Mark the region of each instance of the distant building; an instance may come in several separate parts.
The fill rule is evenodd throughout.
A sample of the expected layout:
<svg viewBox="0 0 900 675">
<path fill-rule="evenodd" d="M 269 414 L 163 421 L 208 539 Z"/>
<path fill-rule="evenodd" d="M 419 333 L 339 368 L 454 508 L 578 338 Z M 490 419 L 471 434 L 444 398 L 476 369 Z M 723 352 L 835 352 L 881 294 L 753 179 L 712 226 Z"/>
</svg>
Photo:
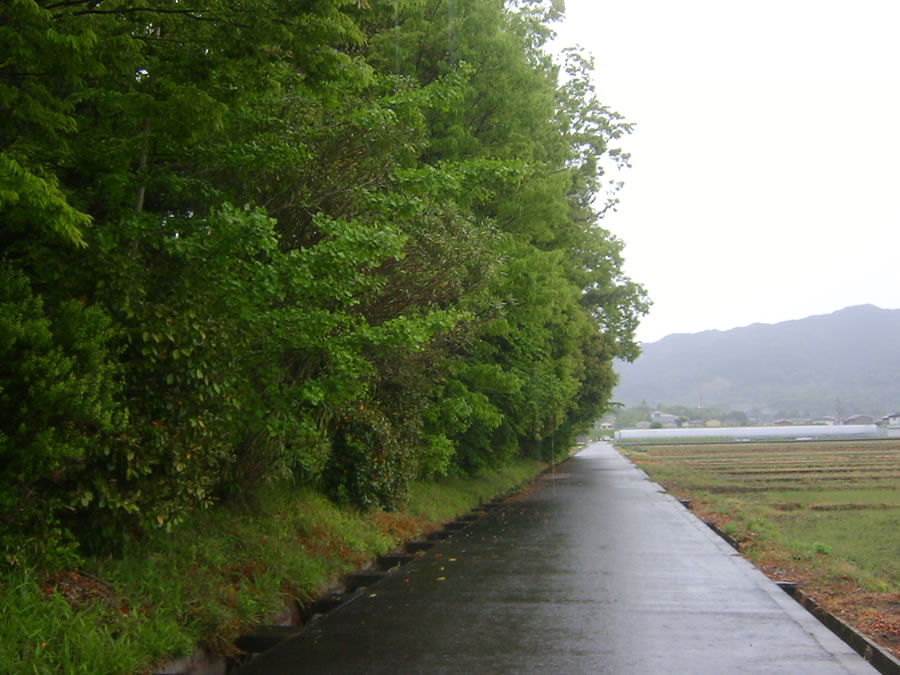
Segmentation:
<svg viewBox="0 0 900 675">
<path fill-rule="evenodd" d="M 722 426 L 722 422 L 720 420 L 716 419 L 710 419 L 706 421 L 705 426 L 708 427 L 713 428 L 717 428 Z"/>
<path fill-rule="evenodd" d="M 846 425 L 870 425 L 875 423 L 874 418 L 870 416 L 862 414 L 857 414 L 844 419 L 843 424 Z"/>
<path fill-rule="evenodd" d="M 817 425 L 823 425 L 830 426 L 836 424 L 836 418 L 831 416 L 822 416 L 811 419 L 808 424 Z"/>
<path fill-rule="evenodd" d="M 775 426 L 803 426 L 811 424 L 806 418 L 783 418 L 777 420 L 772 424 Z"/>
<path fill-rule="evenodd" d="M 880 422 L 879 426 L 882 430 L 883 435 L 889 438 L 900 438 L 900 411 L 886 416 Z"/>
<path fill-rule="evenodd" d="M 651 412 L 651 423 L 658 423 L 664 426 L 671 424 L 677 426 L 677 415 L 666 413 L 658 411 Z"/>
</svg>

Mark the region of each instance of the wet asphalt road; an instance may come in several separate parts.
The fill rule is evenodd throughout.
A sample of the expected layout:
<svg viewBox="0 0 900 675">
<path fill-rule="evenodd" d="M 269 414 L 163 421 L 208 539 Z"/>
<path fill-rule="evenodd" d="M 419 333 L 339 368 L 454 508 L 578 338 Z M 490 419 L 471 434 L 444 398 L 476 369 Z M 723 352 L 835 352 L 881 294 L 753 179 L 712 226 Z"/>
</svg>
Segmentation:
<svg viewBox="0 0 900 675">
<path fill-rule="evenodd" d="M 539 480 L 537 489 L 497 510 L 364 591 L 358 598 L 339 608 L 241 669 L 238 675 L 306 673 L 726 673 L 805 674 L 872 673 L 877 672 L 672 498 L 607 444 L 598 442 L 559 466 L 554 476 Z"/>
</svg>

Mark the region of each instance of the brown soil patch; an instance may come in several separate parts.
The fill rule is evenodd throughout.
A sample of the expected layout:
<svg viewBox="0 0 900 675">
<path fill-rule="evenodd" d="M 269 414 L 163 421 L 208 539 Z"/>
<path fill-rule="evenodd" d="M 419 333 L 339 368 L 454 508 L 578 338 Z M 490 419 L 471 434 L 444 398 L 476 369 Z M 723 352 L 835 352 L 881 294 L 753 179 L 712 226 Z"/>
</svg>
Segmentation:
<svg viewBox="0 0 900 675">
<path fill-rule="evenodd" d="M 399 541 L 404 541 L 413 539 L 429 529 L 427 521 L 420 517 L 406 516 L 396 513 L 381 512 L 372 514 L 372 520 L 384 534 L 393 538 Z"/>
<path fill-rule="evenodd" d="M 351 550 L 325 528 L 316 526 L 311 532 L 305 533 L 299 544 L 311 554 L 326 560 L 342 560 L 349 568 L 362 566 L 368 559 L 366 555 L 358 551 Z"/>
<path fill-rule="evenodd" d="M 808 507 L 811 511 L 862 510 L 870 509 L 875 510 L 892 510 L 900 507 L 892 504 L 866 504 L 847 503 L 843 504 L 813 504 Z"/>
<path fill-rule="evenodd" d="M 789 502 L 785 503 L 777 503 L 772 505 L 776 510 L 783 511 L 790 511 L 799 510 L 803 508 L 802 504 L 798 502 Z"/>
<path fill-rule="evenodd" d="M 41 586 L 46 596 L 50 596 L 55 592 L 60 594 L 73 606 L 86 606 L 98 604 L 111 609 L 116 609 L 124 615 L 129 614 L 130 610 L 125 600 L 111 587 L 103 581 L 76 569 L 57 572 L 49 576 Z"/>
<path fill-rule="evenodd" d="M 822 604 L 834 614 L 880 645 L 888 648 L 894 656 L 900 658 L 900 593 L 886 594 L 882 593 L 860 592 L 858 588 L 855 592 L 830 598 Z"/>
</svg>

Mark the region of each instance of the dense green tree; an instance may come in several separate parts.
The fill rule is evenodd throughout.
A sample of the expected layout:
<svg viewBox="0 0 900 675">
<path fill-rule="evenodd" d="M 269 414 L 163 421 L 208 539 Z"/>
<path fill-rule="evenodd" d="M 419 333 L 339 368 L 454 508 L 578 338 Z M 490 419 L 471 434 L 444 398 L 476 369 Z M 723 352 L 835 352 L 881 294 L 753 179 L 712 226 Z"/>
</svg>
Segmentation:
<svg viewBox="0 0 900 675">
<path fill-rule="evenodd" d="M 570 54 L 566 85 L 557 86 L 557 68 L 541 49 L 550 33 L 546 23 L 557 15 L 556 3 L 461 2 L 457 3 L 423 2 L 401 23 L 396 22 L 371 41 L 374 62 L 426 84 L 461 68 L 470 73 L 459 95 L 428 114 L 429 144 L 420 159 L 431 166 L 501 159 L 520 168 L 515 180 L 495 183 L 488 198 L 465 204 L 510 239 L 501 238 L 502 273 L 488 294 L 495 302 L 482 323 L 473 327 L 478 340 L 466 342 L 455 355 L 464 362 L 447 370 L 460 401 L 453 407 L 461 463 L 469 469 L 501 460 L 528 440 L 533 444 L 565 427 L 567 439 L 602 411 L 610 391 L 580 398 L 589 379 L 611 388 L 613 375 L 608 366 L 595 373 L 600 364 L 586 356 L 598 354 L 595 331 L 603 331 L 603 357 L 633 358 L 638 353 L 633 338 L 637 317 L 647 309 L 642 289 L 621 274 L 621 243 L 596 224 L 601 213 L 594 209 L 603 173 L 600 160 L 612 142 L 631 129 L 618 116 L 598 103 L 590 83 L 591 62 L 578 53 Z M 448 390 L 443 382 L 434 393 L 447 403 Z M 627 156 L 613 150 L 614 164 L 627 164 Z M 461 410 L 472 416 L 466 429 Z M 595 408 L 584 408 L 593 399 Z"/>
<path fill-rule="evenodd" d="M 426 0 L 212 1 L 20 0 L 0 7 L 0 208 L 4 315 L 0 336 L 6 367 L 0 374 L 1 537 L 10 556 L 51 526 L 92 546 L 109 546 L 140 527 L 172 527 L 190 510 L 251 491 L 260 481 L 290 479 L 318 485 L 336 498 L 367 508 L 400 504 L 409 479 L 497 465 L 516 453 L 563 447 L 606 408 L 614 381 L 612 358 L 635 358 L 634 328 L 647 306 L 643 290 L 622 274 L 622 243 L 598 224 L 618 188 L 603 172 L 629 160 L 613 146 L 631 128 L 593 94 L 590 60 L 573 51 L 563 77 L 544 47 L 562 7 L 557 0 Z"/>
</svg>

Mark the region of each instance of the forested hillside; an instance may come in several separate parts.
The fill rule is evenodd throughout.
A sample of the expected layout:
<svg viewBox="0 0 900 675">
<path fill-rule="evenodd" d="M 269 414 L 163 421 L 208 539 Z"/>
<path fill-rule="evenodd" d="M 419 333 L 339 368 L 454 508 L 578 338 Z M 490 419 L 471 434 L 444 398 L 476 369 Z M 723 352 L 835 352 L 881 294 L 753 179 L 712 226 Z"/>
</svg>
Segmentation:
<svg viewBox="0 0 900 675">
<path fill-rule="evenodd" d="M 632 406 L 645 400 L 651 407 L 661 403 L 739 409 L 748 412 L 768 410 L 770 415 L 795 416 L 848 416 L 858 412 L 880 416 L 896 412 L 900 405 L 900 311 L 864 305 L 844 309 L 830 314 L 774 324 L 758 324 L 726 331 L 708 331 L 695 334 L 673 335 L 644 346 L 642 357 L 633 364 L 621 363 L 616 366 L 622 381 L 615 391 L 615 397 Z"/>
<path fill-rule="evenodd" d="M 187 513 L 283 478 L 318 487 L 340 502 L 389 508 L 402 501 L 408 480 L 499 465 L 514 455 L 545 453 L 549 436 L 562 448 L 605 409 L 615 382 L 612 359 L 636 357 L 634 330 L 647 305 L 643 289 L 622 274 L 622 243 L 598 224 L 619 186 L 615 171 L 629 160 L 616 148 L 629 123 L 601 104 L 591 84 L 591 60 L 570 51 L 563 78 L 544 48 L 562 4 L 557 0 L 146 0 L 14 0 L 0 5 L 0 535 L 8 562 L 81 544 L 83 551 L 114 549 L 128 532 L 176 526 Z"/>
</svg>

